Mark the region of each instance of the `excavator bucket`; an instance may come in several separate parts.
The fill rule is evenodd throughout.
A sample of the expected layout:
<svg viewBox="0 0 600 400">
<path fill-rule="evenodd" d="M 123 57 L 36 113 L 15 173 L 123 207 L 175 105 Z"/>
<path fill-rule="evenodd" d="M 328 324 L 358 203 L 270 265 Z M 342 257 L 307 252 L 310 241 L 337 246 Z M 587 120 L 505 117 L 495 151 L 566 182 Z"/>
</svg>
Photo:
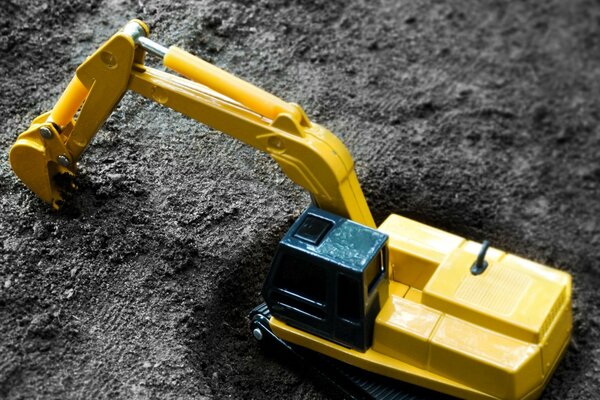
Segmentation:
<svg viewBox="0 0 600 400">
<path fill-rule="evenodd" d="M 39 197 L 57 209 L 63 204 L 65 195 L 71 190 L 76 188 L 73 181 L 76 172 L 74 163 L 70 158 L 63 142 L 61 135 L 53 124 L 48 121 L 49 112 L 36 118 L 28 129 L 20 135 L 10 151 L 9 158 L 11 166 L 16 175 Z M 69 123 L 63 131 L 69 131 Z"/>
</svg>

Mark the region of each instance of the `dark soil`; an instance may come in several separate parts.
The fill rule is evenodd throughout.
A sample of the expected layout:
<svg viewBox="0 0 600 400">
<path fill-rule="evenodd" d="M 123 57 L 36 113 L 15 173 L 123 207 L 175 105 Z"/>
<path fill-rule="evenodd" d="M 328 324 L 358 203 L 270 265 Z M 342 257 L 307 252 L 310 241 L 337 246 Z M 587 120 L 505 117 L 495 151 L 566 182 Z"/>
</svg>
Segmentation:
<svg viewBox="0 0 600 400">
<path fill-rule="evenodd" d="M 0 192 L 0 399 L 84 399 L 327 398 L 321 387 L 296 370 L 285 367 L 263 353 L 248 333 L 246 314 L 260 299 L 261 285 L 278 240 L 310 200 L 306 194 L 286 179 L 271 159 L 249 147 L 134 94 L 127 94 L 80 161 L 80 189 L 66 210 L 56 213 L 30 193 L 11 172 L 7 159 L 8 148 L 34 117 L 51 108 L 80 62 L 129 19 L 137 17 L 147 20 L 157 41 L 180 46 L 284 98 L 302 104 L 308 115 L 340 136 L 353 154 L 359 178 L 377 222 L 394 212 L 476 240 L 490 239 L 494 246 L 567 271 L 574 279 L 574 337 L 571 347 L 543 396 L 549 399 L 597 398 L 600 385 L 600 91 L 600 2 L 579 0 L 538 2 L 456 1 L 451 5 L 436 1 L 260 1 L 252 5 L 233 1 L 3 0 L 0 6 L 0 121 Z"/>
</svg>

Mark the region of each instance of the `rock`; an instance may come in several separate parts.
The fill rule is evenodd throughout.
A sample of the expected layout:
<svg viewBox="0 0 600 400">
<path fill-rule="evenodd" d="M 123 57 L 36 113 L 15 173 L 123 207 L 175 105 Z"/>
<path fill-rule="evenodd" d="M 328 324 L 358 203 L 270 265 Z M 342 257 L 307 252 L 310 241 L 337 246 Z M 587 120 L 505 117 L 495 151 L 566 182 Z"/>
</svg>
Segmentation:
<svg viewBox="0 0 600 400">
<path fill-rule="evenodd" d="M 45 339 L 51 338 L 55 336 L 57 332 L 57 328 L 54 323 L 54 317 L 49 313 L 46 312 L 35 315 L 31 321 L 27 329 L 27 337 L 37 337 Z"/>
</svg>

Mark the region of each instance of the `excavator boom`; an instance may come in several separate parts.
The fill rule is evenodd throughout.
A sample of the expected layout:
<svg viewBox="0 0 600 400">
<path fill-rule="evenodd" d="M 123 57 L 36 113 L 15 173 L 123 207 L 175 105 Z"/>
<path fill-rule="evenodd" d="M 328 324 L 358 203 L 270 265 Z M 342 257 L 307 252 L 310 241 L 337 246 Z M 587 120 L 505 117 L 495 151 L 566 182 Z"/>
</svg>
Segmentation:
<svg viewBox="0 0 600 400">
<path fill-rule="evenodd" d="M 128 89 L 230 135 L 270 155 L 290 179 L 310 192 L 314 201 L 319 207 L 371 227 L 375 225 L 355 173 L 352 157 L 341 141 L 324 127 L 311 122 L 299 105 L 286 102 L 176 47 L 166 48 L 149 40 L 147 27 L 141 21 L 133 20 L 106 42 L 77 69 L 76 75 L 51 111 L 35 119 L 29 129 L 20 135 L 10 152 L 10 163 L 16 174 L 40 198 L 58 208 L 63 204 L 64 182 L 76 174 L 76 163 L 102 124 Z M 172 75 L 144 65 L 146 50 L 162 58 L 162 64 L 189 79 Z"/>
</svg>

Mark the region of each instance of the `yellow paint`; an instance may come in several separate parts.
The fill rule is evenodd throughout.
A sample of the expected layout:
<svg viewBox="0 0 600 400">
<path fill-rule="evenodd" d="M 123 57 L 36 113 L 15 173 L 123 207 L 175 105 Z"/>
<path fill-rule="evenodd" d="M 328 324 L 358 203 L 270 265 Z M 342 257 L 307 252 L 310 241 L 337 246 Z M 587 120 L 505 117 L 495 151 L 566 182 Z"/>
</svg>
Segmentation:
<svg viewBox="0 0 600 400">
<path fill-rule="evenodd" d="M 446 255 L 463 243 L 465 239 L 440 230 L 397 215 L 391 214 L 378 229 L 389 235 L 389 262 L 392 275 L 391 279 L 401 282 L 411 287 L 422 290 Z"/>
<path fill-rule="evenodd" d="M 87 88 L 82 84 L 76 76 L 74 76 L 56 104 L 53 109 L 50 116 L 50 120 L 55 123 L 60 127 L 66 126 L 72 119 L 87 96 L 88 92 Z"/>
<path fill-rule="evenodd" d="M 55 178 L 57 174 L 66 173 L 73 176 L 76 174 L 76 163 L 80 156 L 127 89 L 134 58 L 141 58 L 140 54 L 141 50 L 135 48 L 133 40 L 123 32 L 118 32 L 102 46 L 77 69 L 75 76 L 51 112 L 42 115 L 35 119 L 29 128 L 19 136 L 15 144 L 11 147 L 9 157 L 11 166 L 16 175 L 37 195 L 57 209 L 61 206 L 63 199 L 60 188 L 56 183 Z M 39 134 L 42 126 L 52 130 L 53 136 L 49 139 L 44 138 Z M 70 161 L 68 168 L 59 164 L 57 158 L 62 155 Z M 76 120 L 75 113 L 82 107 Z M 60 131 L 53 125 L 58 124 Z"/>
<path fill-rule="evenodd" d="M 22 133 L 11 148 L 9 158 L 13 171 L 34 193 L 42 199 L 51 203 L 55 209 L 59 208 L 61 199 L 60 188 L 54 183 L 54 177 L 59 174 L 75 175 L 74 164 L 66 167 L 61 165 L 57 162 L 59 156 L 69 153 L 59 133 L 54 125 L 48 121 L 49 113 L 45 113 L 35 119 L 28 130 Z M 47 140 L 40 135 L 40 128 L 47 128 L 51 133 L 51 137 Z"/>
<path fill-rule="evenodd" d="M 549 322 L 548 317 L 555 317 L 557 312 L 550 312 L 567 301 L 567 292 L 570 285 L 570 275 L 511 255 L 498 257 L 497 261 L 487 260 L 491 263 L 483 275 L 473 276 L 468 268 L 473 262 L 475 255 L 460 248 L 454 251 L 439 267 L 424 289 L 422 303 L 485 327 L 528 342 L 538 342 L 542 339 Z"/>
<path fill-rule="evenodd" d="M 422 290 L 420 290 L 414 287 L 410 287 L 405 296 L 406 299 L 417 303 L 421 303 L 422 301 Z"/>
<path fill-rule="evenodd" d="M 373 344 L 372 349 L 420 368 L 427 368 L 429 357 L 429 339 L 442 314 L 435 310 L 401 297 L 392 295 L 380 312 L 376 320 L 374 335 L 377 339 Z"/>
<path fill-rule="evenodd" d="M 295 107 L 271 94 L 258 88 L 247 82 L 226 72 L 218 67 L 190 54 L 179 48 L 172 46 L 164 57 L 163 62 L 166 67 L 196 82 L 204 85 L 246 106 L 261 115 L 274 120 L 281 114 L 286 113 L 292 116 L 295 120 L 300 122 L 302 115 Z M 308 123 L 307 118 L 302 121 Z"/>
</svg>

